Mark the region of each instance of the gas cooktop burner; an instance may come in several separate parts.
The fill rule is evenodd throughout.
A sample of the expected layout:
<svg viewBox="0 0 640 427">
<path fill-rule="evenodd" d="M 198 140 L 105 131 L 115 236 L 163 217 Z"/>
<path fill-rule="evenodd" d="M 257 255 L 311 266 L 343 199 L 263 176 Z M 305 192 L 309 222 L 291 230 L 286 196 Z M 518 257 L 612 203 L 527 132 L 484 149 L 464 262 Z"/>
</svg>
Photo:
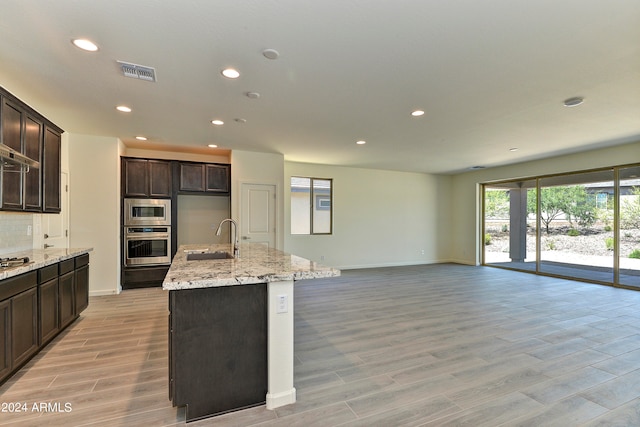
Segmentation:
<svg viewBox="0 0 640 427">
<path fill-rule="evenodd" d="M 8 268 L 20 266 L 24 265 L 29 263 L 30 261 L 29 257 L 13 257 L 11 258 L 0 258 L 0 268 Z"/>
</svg>

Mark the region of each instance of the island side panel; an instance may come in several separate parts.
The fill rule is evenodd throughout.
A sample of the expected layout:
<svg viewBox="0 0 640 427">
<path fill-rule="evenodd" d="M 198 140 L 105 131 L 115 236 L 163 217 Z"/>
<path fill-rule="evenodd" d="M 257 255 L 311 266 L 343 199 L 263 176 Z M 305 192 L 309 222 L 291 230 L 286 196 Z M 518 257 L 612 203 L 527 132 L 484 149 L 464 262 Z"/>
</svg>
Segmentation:
<svg viewBox="0 0 640 427">
<path fill-rule="evenodd" d="M 174 406 L 187 406 L 187 421 L 257 405 L 264 404 L 267 391 L 267 285 L 259 284 L 170 291 L 170 335 L 170 384 Z"/>
</svg>

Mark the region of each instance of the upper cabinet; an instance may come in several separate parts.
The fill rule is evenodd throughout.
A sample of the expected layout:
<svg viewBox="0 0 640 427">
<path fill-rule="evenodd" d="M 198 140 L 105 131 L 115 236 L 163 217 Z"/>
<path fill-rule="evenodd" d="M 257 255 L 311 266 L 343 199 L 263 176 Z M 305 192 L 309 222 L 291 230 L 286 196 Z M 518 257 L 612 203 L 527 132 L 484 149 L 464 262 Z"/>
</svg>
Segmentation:
<svg viewBox="0 0 640 427">
<path fill-rule="evenodd" d="M 153 198 L 167 198 L 172 196 L 171 165 L 169 161 L 156 160 L 122 157 L 122 169 L 123 177 L 122 181 L 123 189 L 122 193 L 124 197 Z"/>
<path fill-rule="evenodd" d="M 6 161 L 2 162 L 0 205 L 1 210 L 23 211 L 53 213 L 60 213 L 60 167 L 61 135 L 63 131 L 27 105 L 0 87 L 0 98 L 1 102 L 0 115 L 0 142 L 26 157 L 40 163 L 40 168 L 16 165 Z"/>
<path fill-rule="evenodd" d="M 228 194 L 230 190 L 230 166 L 226 164 L 198 163 L 187 162 L 181 162 L 179 165 L 179 192 L 202 192 L 211 193 Z"/>
</svg>

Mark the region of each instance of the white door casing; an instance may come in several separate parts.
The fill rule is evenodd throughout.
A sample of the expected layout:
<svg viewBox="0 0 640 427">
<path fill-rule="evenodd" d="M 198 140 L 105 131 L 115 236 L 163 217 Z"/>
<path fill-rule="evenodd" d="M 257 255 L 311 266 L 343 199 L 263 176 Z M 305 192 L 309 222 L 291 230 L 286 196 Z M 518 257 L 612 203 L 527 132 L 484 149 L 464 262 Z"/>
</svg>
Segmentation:
<svg viewBox="0 0 640 427">
<path fill-rule="evenodd" d="M 61 202 L 61 212 L 58 214 L 42 214 L 42 228 L 43 244 L 58 248 L 69 248 L 69 208 L 68 185 L 68 174 L 62 171 L 60 180 L 61 186 L 60 192 Z"/>
</svg>

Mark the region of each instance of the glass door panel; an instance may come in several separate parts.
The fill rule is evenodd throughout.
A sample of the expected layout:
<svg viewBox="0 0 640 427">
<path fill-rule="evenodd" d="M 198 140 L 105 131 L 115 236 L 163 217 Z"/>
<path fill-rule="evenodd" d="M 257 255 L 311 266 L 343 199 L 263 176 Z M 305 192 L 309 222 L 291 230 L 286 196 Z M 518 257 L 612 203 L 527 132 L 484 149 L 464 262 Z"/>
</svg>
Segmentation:
<svg viewBox="0 0 640 427">
<path fill-rule="evenodd" d="M 613 170 L 591 172 L 550 177 L 540 179 L 540 198 L 539 209 L 540 231 L 540 251 L 539 272 L 609 283 L 613 283 L 614 251 L 614 181 Z"/>
<path fill-rule="evenodd" d="M 640 288 L 640 166 L 620 168 L 620 195 L 619 248 L 619 283 L 622 285 L 631 286 Z"/>
<path fill-rule="evenodd" d="M 486 185 L 484 189 L 484 250 L 483 254 L 484 263 L 492 265 L 530 271 L 535 271 L 536 249 L 536 222 L 535 218 L 536 206 L 536 180 L 528 180 Z"/>
</svg>

